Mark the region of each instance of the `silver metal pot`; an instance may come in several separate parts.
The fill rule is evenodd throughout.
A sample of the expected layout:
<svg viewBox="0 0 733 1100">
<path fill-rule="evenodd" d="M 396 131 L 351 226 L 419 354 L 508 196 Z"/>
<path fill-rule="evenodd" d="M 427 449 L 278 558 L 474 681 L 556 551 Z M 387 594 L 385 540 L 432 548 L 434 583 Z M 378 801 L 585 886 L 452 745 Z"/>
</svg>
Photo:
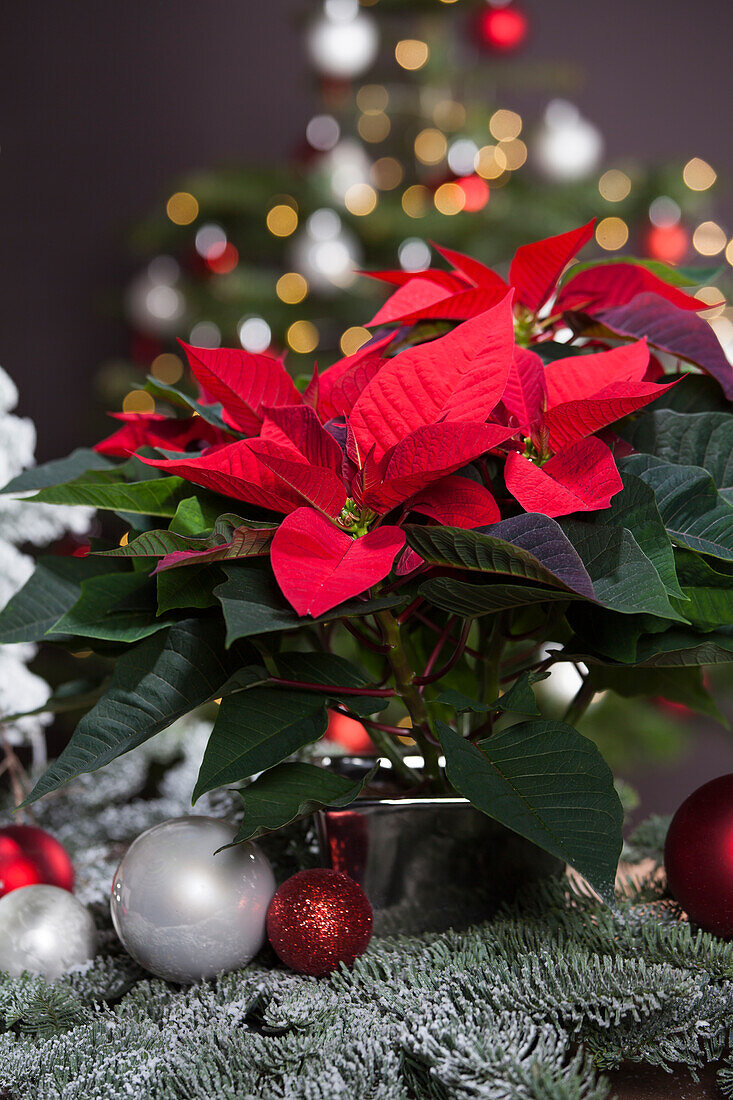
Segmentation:
<svg viewBox="0 0 733 1100">
<path fill-rule="evenodd" d="M 375 931 L 380 934 L 413 933 L 463 928 L 491 917 L 501 905 L 514 899 L 520 887 L 538 880 L 563 874 L 563 863 L 476 809 L 464 798 L 361 798 L 346 809 L 323 810 L 318 813 L 319 836 L 325 864 L 354 878 L 364 889 L 374 909 Z"/>
</svg>

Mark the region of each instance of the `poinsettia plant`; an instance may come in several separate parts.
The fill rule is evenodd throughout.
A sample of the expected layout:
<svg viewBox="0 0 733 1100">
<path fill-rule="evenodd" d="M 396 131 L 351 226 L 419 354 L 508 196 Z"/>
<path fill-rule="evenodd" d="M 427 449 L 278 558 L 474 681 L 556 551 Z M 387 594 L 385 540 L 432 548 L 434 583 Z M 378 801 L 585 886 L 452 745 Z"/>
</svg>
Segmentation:
<svg viewBox="0 0 733 1100">
<path fill-rule="evenodd" d="M 518 249 L 507 280 L 471 258 L 442 249 L 450 269 L 376 273 L 396 288 L 372 321 L 374 336 L 361 350 L 296 386 L 279 358 L 230 349 L 185 348 L 197 395 L 149 379 L 146 386 L 167 413 L 119 415 L 117 431 L 95 447 L 22 475 L 7 487 L 49 503 L 89 505 L 118 514 L 126 532 L 118 545 L 95 541 L 87 556 L 45 558 L 0 616 L 0 642 L 40 640 L 93 650 L 111 659 L 111 673 L 62 754 L 37 783 L 30 801 L 128 751 L 207 700 L 220 703 L 193 796 L 243 782 L 242 840 L 273 830 L 321 805 L 345 805 L 359 796 L 363 783 L 293 757 L 326 732 L 328 706 L 360 719 L 406 793 L 459 792 L 488 814 L 573 865 L 608 898 L 621 842 L 621 810 L 610 771 L 593 744 L 574 728 L 597 691 L 662 697 L 714 712 L 701 679 L 701 666 L 733 660 L 733 415 L 733 373 L 692 292 L 695 276 L 654 263 L 617 259 L 568 266 L 593 233 L 591 225 Z M 541 716 L 532 687 L 562 661 L 587 670 L 563 722 Z M 404 748 L 406 723 L 419 751 Z"/>
</svg>

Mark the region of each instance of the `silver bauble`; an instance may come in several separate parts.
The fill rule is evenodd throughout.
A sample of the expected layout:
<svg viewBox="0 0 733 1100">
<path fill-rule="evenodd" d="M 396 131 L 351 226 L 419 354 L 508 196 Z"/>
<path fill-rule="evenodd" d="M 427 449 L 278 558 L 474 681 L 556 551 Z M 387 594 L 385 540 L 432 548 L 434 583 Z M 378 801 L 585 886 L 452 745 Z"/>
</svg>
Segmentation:
<svg viewBox="0 0 733 1100">
<path fill-rule="evenodd" d="M 94 957 L 96 946 L 96 929 L 90 913 L 71 893 L 58 887 L 47 885 L 33 885 L 14 890 L 0 899 L 0 970 L 19 977 L 25 970 L 51 980 L 57 978 L 68 970 L 84 964 Z"/>
<path fill-rule="evenodd" d="M 142 967 L 165 979 L 183 983 L 245 966 L 264 944 L 266 914 L 275 889 L 275 880 L 268 860 L 258 846 L 250 841 L 214 854 L 234 840 L 235 827 L 224 821 L 199 815 L 168 820 L 144 832 L 135 840 L 123 858 L 112 881 L 111 912 L 115 929 L 126 950 Z"/>
</svg>

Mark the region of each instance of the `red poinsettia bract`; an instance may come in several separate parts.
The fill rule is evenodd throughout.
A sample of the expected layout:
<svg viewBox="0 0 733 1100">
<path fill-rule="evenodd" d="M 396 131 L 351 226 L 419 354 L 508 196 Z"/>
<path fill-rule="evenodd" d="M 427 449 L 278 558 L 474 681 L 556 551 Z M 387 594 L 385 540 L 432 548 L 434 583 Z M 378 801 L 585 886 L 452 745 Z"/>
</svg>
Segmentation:
<svg viewBox="0 0 733 1100">
<path fill-rule="evenodd" d="M 702 304 L 645 269 L 626 262 L 588 267 L 556 289 L 563 269 L 592 233 L 592 223 L 572 232 L 519 248 L 510 269 L 510 285 L 480 262 L 444 249 L 453 271 L 381 274 L 400 286 L 374 321 L 409 323 L 428 316 L 459 321 L 448 334 L 392 354 L 392 329 L 312 379 L 304 393 L 298 392 L 280 359 L 239 350 L 184 347 L 199 388 L 199 416 L 171 419 L 154 414 L 121 416 L 124 426 L 96 448 L 109 455 L 131 454 L 145 446 L 167 452 L 169 457 L 142 461 L 221 494 L 283 516 L 270 545 L 272 567 L 283 594 L 299 614 L 319 615 L 369 589 L 392 572 L 409 573 L 421 562 L 405 545 L 404 521 L 416 513 L 430 523 L 469 528 L 496 523 L 502 516 L 494 494 L 505 489 L 524 510 L 554 517 L 606 508 L 623 485 L 610 446 L 596 434 L 660 396 L 674 383 L 656 384 L 646 339 L 632 339 L 644 324 L 657 346 L 669 351 L 683 337 L 694 351 L 696 338 L 678 322 Z M 567 356 L 546 363 L 526 342 L 533 339 L 528 322 L 555 297 L 552 311 L 595 310 L 608 329 L 625 326 L 621 345 L 588 354 L 569 346 Z M 491 481 L 485 457 L 504 475 Z M 732 386 L 730 370 L 718 377 L 724 388 Z"/>
</svg>

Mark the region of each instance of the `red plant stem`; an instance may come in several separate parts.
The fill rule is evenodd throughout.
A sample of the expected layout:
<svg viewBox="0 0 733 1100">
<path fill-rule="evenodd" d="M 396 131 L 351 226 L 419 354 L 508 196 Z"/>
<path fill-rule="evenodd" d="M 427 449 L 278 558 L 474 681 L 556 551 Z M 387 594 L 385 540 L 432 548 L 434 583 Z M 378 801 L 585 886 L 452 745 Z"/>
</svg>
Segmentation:
<svg viewBox="0 0 733 1100">
<path fill-rule="evenodd" d="M 454 616 L 449 616 L 444 628 L 440 635 L 423 671 L 422 677 L 429 676 L 433 669 L 442 650 L 451 634 L 456 617 Z"/>
<path fill-rule="evenodd" d="M 388 733 L 398 737 L 411 737 L 411 729 L 408 727 L 399 727 L 379 722 L 369 718 L 364 717 L 360 717 L 358 721 L 367 726 Z"/>
<path fill-rule="evenodd" d="M 407 607 L 397 618 L 398 623 L 401 625 L 406 622 L 423 602 L 423 598 L 418 596 Z"/>
<path fill-rule="evenodd" d="M 361 631 L 353 624 L 343 618 L 342 623 L 347 630 L 362 644 L 374 652 L 384 655 L 387 653 L 387 647 L 381 643 L 374 641 Z"/>
<path fill-rule="evenodd" d="M 316 691 L 332 696 L 343 695 L 392 698 L 396 693 L 394 689 L 390 688 L 365 687 L 363 688 L 306 682 L 289 680 L 270 676 L 270 683 L 280 686 L 296 689 Z"/>
<path fill-rule="evenodd" d="M 441 633 L 441 627 L 436 624 L 422 614 L 415 613 L 415 618 L 436 633 Z M 475 659 L 480 658 L 479 652 L 471 647 L 465 646 L 464 651 L 470 656 Z M 459 639 L 454 636 L 449 636 L 448 640 L 458 645 Z"/>
<path fill-rule="evenodd" d="M 452 669 L 460 659 L 466 649 L 466 642 L 471 626 L 471 620 L 467 620 L 464 624 L 456 649 L 449 660 L 439 669 L 430 674 L 426 674 L 420 677 L 416 677 L 414 683 L 421 687 L 438 681 Z"/>
</svg>

